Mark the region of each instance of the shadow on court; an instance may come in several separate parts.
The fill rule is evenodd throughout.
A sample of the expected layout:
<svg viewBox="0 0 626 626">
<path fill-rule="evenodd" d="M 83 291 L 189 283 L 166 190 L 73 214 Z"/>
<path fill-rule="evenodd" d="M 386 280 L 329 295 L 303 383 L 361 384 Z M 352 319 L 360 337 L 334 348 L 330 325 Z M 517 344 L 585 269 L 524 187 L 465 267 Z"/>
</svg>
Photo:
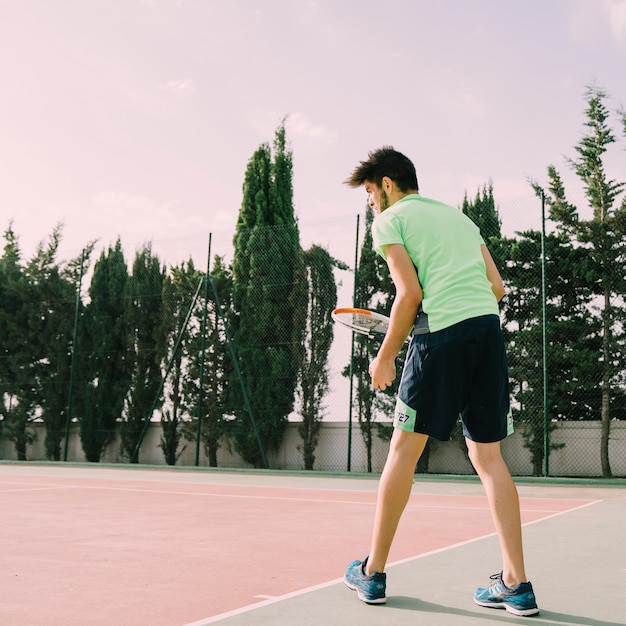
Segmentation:
<svg viewBox="0 0 626 626">
<path fill-rule="evenodd" d="M 515 623 L 552 624 L 595 626 L 624 626 L 624 622 L 605 621 L 592 618 L 553 612 L 548 610 L 542 609 L 539 615 L 535 617 L 522 618 L 508 615 L 503 611 L 487 609 L 485 614 L 477 616 L 475 611 L 460 609 L 424 601 L 414 598 L 402 596 L 396 596 L 388 600 L 386 607 L 407 611 L 413 611 L 420 614 L 412 617 L 412 619 L 421 619 L 422 623 L 433 624 L 429 616 L 434 615 L 442 617 L 449 616 L 487 622 L 501 623 L 506 620 L 510 620 Z"/>
</svg>

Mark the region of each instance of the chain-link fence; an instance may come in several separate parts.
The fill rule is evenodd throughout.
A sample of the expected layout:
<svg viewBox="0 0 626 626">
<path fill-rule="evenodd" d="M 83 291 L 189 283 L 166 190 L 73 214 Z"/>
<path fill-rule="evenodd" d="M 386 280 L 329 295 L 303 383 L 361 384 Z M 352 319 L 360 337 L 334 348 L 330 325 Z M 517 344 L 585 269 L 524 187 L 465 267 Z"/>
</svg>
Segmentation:
<svg viewBox="0 0 626 626">
<path fill-rule="evenodd" d="M 209 244 L 211 267 L 201 269 L 190 260 L 166 268 L 158 258 L 159 241 L 143 247 L 128 265 L 119 245 L 105 249 L 97 259 L 88 249 L 80 262 L 60 264 L 49 249 L 25 263 L 7 245 L 1 258 L 0 451 L 2 459 L 90 461 L 366 472 L 380 472 L 386 458 L 394 396 L 369 390 L 366 371 L 372 345 L 331 323 L 330 312 L 335 305 L 389 305 L 385 275 L 368 275 L 364 262 L 368 221 L 351 215 L 328 220 L 264 228 L 263 232 L 237 232 L 240 254 L 233 252 L 232 233 Z M 483 233 L 508 287 L 501 309 L 509 359 L 515 434 L 503 443 L 504 455 L 515 475 L 590 476 L 626 476 L 626 389 L 624 335 L 623 242 L 607 249 L 602 238 L 583 242 L 546 219 L 548 208 L 537 195 L 498 205 L 500 222 L 494 231 Z M 431 441 L 416 471 L 458 474 L 472 473 L 459 429 L 448 443 Z"/>
</svg>

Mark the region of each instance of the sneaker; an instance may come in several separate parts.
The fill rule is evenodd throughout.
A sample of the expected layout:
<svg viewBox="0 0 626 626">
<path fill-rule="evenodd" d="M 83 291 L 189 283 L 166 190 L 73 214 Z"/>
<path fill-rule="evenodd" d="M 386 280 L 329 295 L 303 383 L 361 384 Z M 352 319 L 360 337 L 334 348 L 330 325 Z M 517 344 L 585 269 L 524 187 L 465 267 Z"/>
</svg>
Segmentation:
<svg viewBox="0 0 626 626">
<path fill-rule="evenodd" d="M 531 582 L 527 582 L 521 583 L 512 589 L 506 586 L 503 581 L 501 572 L 490 577 L 494 582 L 487 588 L 478 588 L 475 593 L 474 600 L 479 606 L 494 608 L 503 608 L 510 613 L 519 616 L 531 616 L 539 613 Z"/>
<path fill-rule="evenodd" d="M 375 573 L 369 577 L 365 573 L 367 558 L 363 561 L 356 560 L 348 566 L 344 579 L 345 584 L 351 589 L 357 591 L 359 599 L 368 604 L 384 604 L 386 601 L 385 591 L 386 591 L 386 573 Z"/>
</svg>

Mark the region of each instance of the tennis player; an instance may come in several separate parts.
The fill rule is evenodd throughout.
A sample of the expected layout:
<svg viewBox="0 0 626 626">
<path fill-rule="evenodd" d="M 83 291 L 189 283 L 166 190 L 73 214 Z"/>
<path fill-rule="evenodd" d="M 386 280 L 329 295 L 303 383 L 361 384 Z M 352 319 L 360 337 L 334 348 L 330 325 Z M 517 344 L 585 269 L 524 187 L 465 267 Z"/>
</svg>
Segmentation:
<svg viewBox="0 0 626 626">
<path fill-rule="evenodd" d="M 385 467 L 381 476 L 369 556 L 348 565 L 344 581 L 367 604 L 383 604 L 386 600 L 386 561 L 400 519 L 411 493 L 414 471 L 429 436 L 446 441 L 460 416 L 470 458 L 486 491 L 502 552 L 502 569 L 487 588 L 477 588 L 473 599 L 481 606 L 505 609 L 514 615 L 529 616 L 539 612 L 532 587 L 525 574 L 518 492 L 500 452 L 500 441 L 512 432 L 507 363 L 500 323 L 498 302 L 505 293 L 502 279 L 476 225 L 459 210 L 419 195 L 415 167 L 407 157 L 388 146 L 370 153 L 345 182 L 352 187 L 365 186 L 369 204 L 377 213 L 372 226 L 374 248 L 387 262 L 396 292 L 390 316 L 390 327 L 369 370 L 374 389 L 385 390 L 396 377 L 395 360 L 409 333 L 413 333 L 399 387 L 394 417 L 394 430 Z"/>
</svg>

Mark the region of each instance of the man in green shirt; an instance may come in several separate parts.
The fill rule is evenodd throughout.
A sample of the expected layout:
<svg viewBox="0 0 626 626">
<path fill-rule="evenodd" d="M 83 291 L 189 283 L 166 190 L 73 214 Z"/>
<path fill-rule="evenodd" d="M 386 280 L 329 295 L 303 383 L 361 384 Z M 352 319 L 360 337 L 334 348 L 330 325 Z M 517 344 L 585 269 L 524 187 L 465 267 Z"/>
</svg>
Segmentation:
<svg viewBox="0 0 626 626">
<path fill-rule="evenodd" d="M 502 279 L 476 227 L 461 211 L 419 195 L 414 163 L 389 146 L 370 153 L 345 182 L 353 187 L 365 186 L 370 206 L 378 213 L 371 228 L 376 251 L 386 259 L 396 291 L 389 329 L 369 369 L 374 389 L 385 390 L 396 377 L 395 360 L 409 332 L 412 336 L 398 392 L 390 450 L 380 482 L 370 553 L 363 561 L 354 561 L 347 569 L 344 581 L 366 603 L 377 604 L 386 602 L 386 561 L 401 516 L 410 494 L 415 468 L 429 436 L 446 441 L 460 416 L 471 460 L 485 488 L 501 545 L 503 568 L 489 587 L 476 589 L 474 601 L 481 606 L 503 608 L 516 615 L 533 615 L 539 612 L 531 583 L 527 581 L 524 565 L 518 492 L 500 453 L 500 441 L 512 432 L 506 354 L 500 326 L 498 303 L 504 294 Z"/>
</svg>

